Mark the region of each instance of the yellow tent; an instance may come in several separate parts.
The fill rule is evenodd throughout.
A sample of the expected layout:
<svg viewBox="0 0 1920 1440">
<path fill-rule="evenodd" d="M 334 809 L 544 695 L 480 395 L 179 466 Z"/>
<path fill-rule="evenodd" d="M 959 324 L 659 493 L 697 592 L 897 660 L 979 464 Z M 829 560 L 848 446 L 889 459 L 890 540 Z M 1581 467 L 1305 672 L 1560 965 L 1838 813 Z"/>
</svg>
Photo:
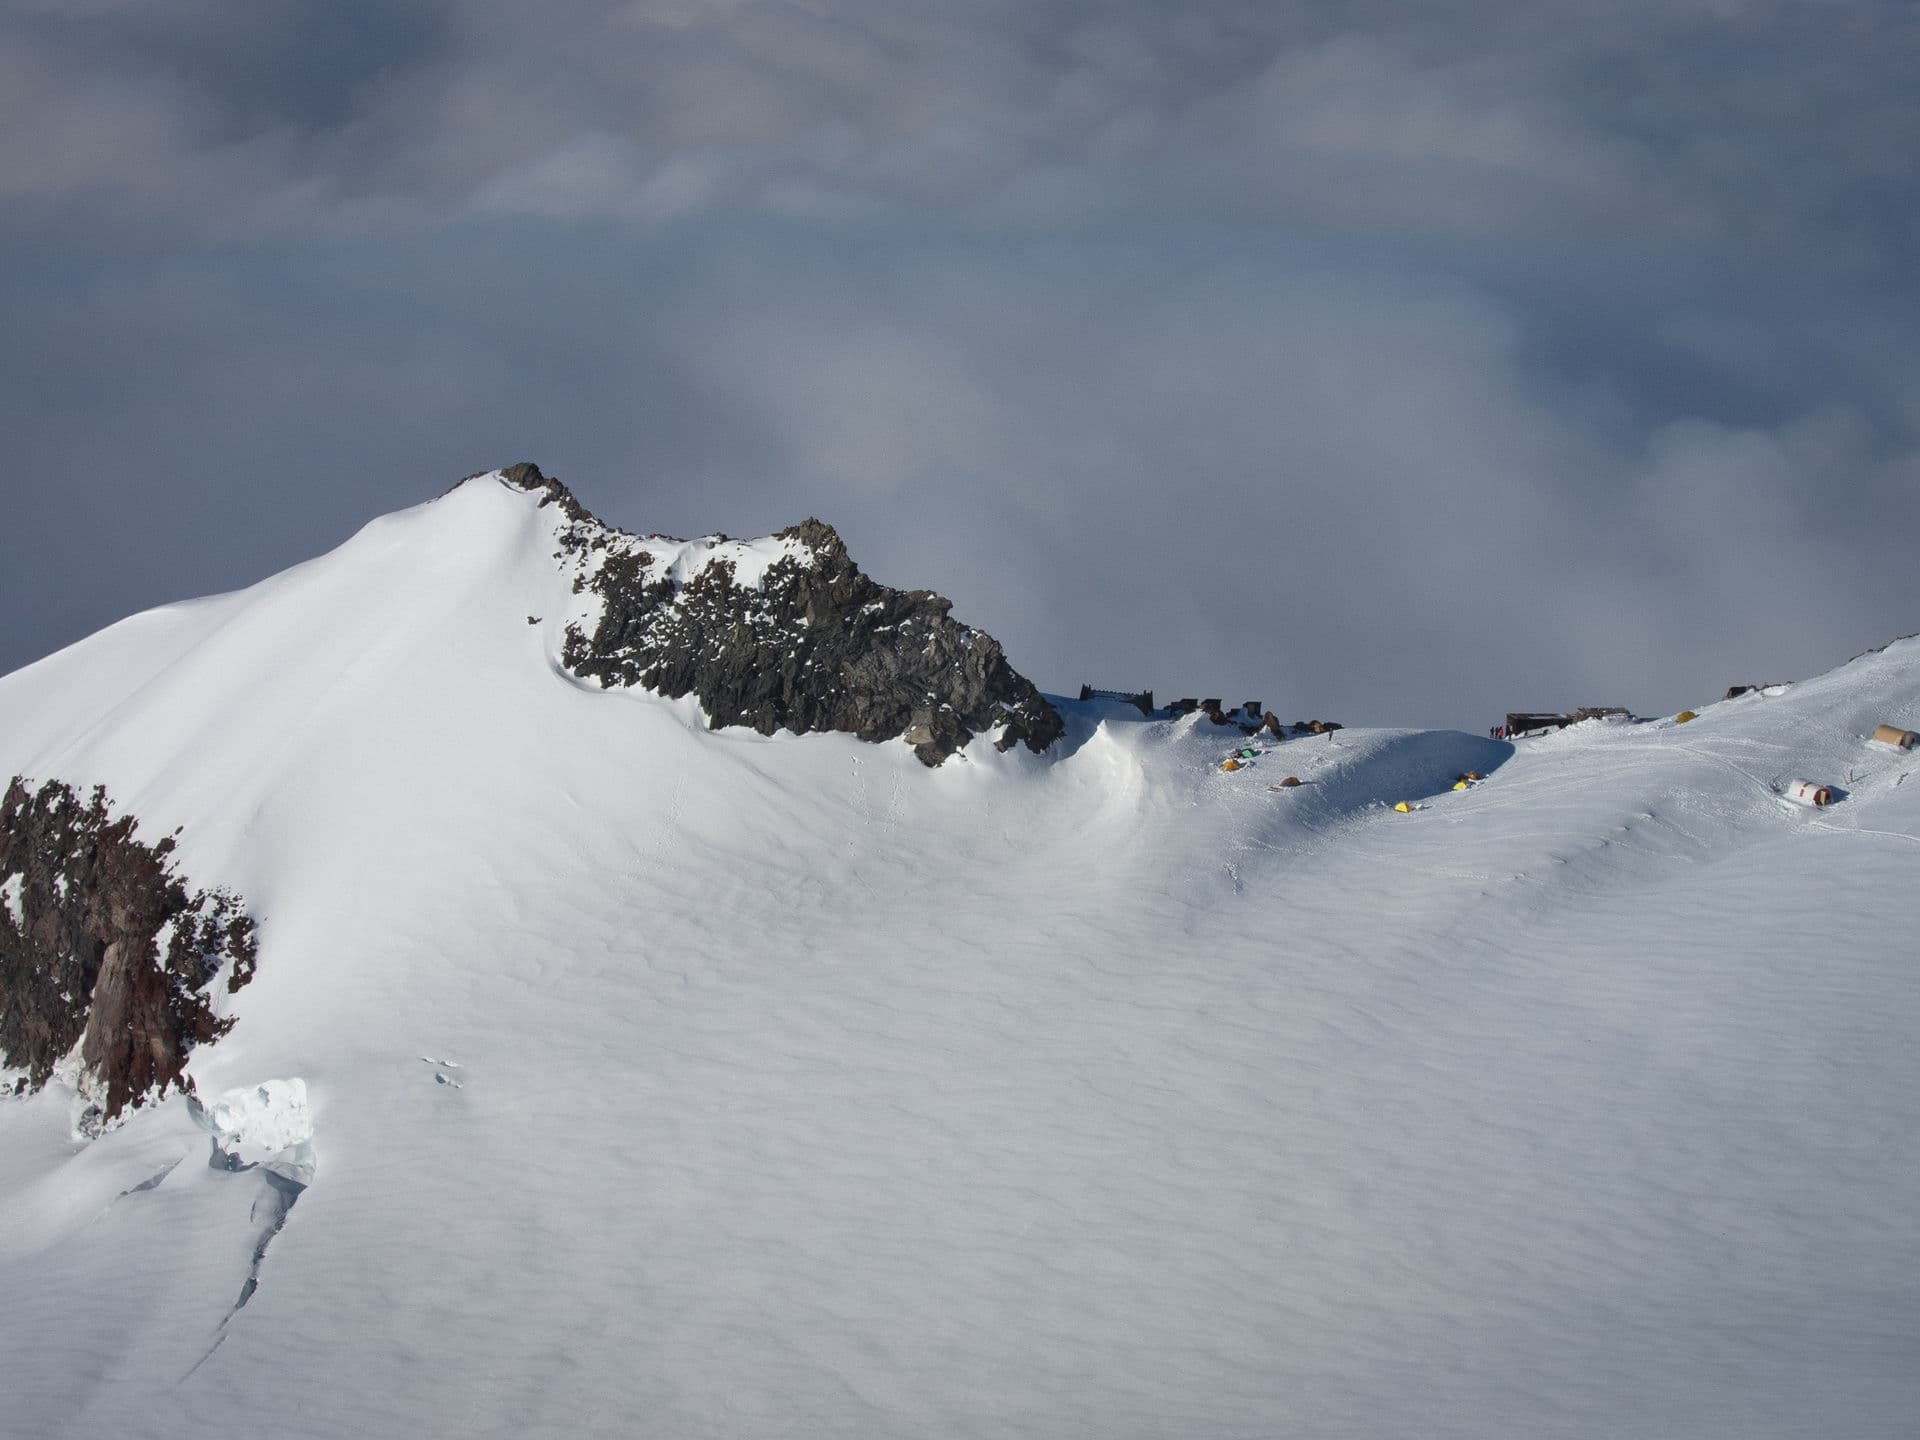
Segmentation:
<svg viewBox="0 0 1920 1440">
<path fill-rule="evenodd" d="M 1231 772 L 1236 771 L 1241 767 L 1240 762 L 1236 759 L 1230 757 L 1223 761 L 1220 767 L 1223 771 Z"/>
<path fill-rule="evenodd" d="M 1697 712 L 1689 710 L 1684 710 L 1675 716 L 1675 723 L 1678 724 L 1689 722 L 1697 717 Z"/>
</svg>

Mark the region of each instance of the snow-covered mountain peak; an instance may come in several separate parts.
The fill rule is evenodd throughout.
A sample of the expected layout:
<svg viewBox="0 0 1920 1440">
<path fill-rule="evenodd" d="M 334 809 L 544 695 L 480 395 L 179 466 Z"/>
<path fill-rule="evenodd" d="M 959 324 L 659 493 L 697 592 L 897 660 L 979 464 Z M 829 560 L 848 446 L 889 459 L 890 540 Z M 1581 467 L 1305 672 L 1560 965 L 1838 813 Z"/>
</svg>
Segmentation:
<svg viewBox="0 0 1920 1440">
<path fill-rule="evenodd" d="M 1040 753 L 975 745 L 930 770 L 871 698 L 881 744 L 756 721 L 846 719 L 823 672 L 883 698 L 996 648 L 930 597 L 873 586 L 823 526 L 750 541 L 630 536 L 599 523 L 547 477 L 499 471 L 367 528 L 333 553 L 243 591 L 136 616 L 0 681 L 0 776 L 28 776 L 0 818 L 0 973 L 30 1004 L 3 1033 L 25 1091 L 72 1036 L 139 1043 L 126 1017 L 170 1009 L 198 1027 L 170 1093 L 83 1143 L 71 1069 L 0 1107 L 0 1341 L 8 1356 L 7 1434 L 318 1435 L 1180 1435 L 1905 1437 L 1919 1408 L 1915 1126 L 1920 814 L 1920 641 L 1897 642 L 1819 677 L 1715 700 L 1738 675 L 1702 676 L 1697 715 L 1592 721 L 1512 744 L 1455 732 L 1263 730 L 1100 699 L 1049 702 L 1059 738 Z M 86 962 L 112 948 L 122 972 L 141 944 L 183 983 L 86 988 Z M 89 874 L 135 818 L 154 851 Z M 104 925 L 118 903 L 172 927 Z M 1830 803 L 1788 803 L 1797 780 Z"/>
</svg>

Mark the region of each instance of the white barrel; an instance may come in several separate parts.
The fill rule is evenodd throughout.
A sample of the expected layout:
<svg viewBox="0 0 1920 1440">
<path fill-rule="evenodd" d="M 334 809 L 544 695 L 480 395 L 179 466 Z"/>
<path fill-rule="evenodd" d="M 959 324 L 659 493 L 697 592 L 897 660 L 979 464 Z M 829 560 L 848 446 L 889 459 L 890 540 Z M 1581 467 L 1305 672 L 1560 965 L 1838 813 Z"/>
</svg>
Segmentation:
<svg viewBox="0 0 1920 1440">
<path fill-rule="evenodd" d="M 1788 783 L 1783 792 L 1785 798 L 1795 803 L 1812 807 L 1823 807 L 1831 803 L 1831 788 L 1809 780 L 1793 780 Z"/>
</svg>

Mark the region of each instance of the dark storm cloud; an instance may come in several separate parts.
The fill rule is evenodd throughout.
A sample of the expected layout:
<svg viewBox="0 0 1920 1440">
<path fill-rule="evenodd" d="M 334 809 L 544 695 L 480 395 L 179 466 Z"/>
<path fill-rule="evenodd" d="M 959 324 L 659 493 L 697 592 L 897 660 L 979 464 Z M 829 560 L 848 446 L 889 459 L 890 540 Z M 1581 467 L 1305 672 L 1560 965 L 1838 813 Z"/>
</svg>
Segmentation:
<svg viewBox="0 0 1920 1440">
<path fill-rule="evenodd" d="M 1091 678 L 1189 691 L 1257 691 L 1283 708 L 1380 721 L 1473 723 L 1508 704 L 1680 704 L 1733 680 L 1820 668 L 1915 623 L 1908 551 L 1920 525 L 1920 393 L 1915 290 L 1918 17 L 1909 5 L 1853 3 L 1096 4 L 871 0 L 334 6 L 170 2 L 17 5 L 0 18 L 0 300 L 11 323 L 0 370 L 14 413 L 0 665 L 18 664 L 137 605 L 254 579 L 479 465 L 536 457 L 613 519 L 650 529 L 756 531 L 820 512 L 883 580 L 941 587 L 1049 687 Z"/>
</svg>

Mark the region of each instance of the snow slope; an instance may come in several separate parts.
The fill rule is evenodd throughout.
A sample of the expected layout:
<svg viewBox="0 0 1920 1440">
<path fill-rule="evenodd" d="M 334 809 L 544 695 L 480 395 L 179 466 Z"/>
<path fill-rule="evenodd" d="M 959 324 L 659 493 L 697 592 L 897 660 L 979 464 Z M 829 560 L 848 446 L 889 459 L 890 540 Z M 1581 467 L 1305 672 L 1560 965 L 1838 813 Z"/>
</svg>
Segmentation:
<svg viewBox="0 0 1920 1440">
<path fill-rule="evenodd" d="M 1784 692 L 1710 705 L 1693 724 L 1588 725 L 1514 748 L 1455 733 L 1353 732 L 1289 741 L 1233 776 L 1216 769 L 1230 745 L 1206 721 L 1146 722 L 1124 706 L 1062 704 L 1070 735 L 1043 758 L 977 744 L 931 771 L 904 744 L 707 730 L 694 705 L 574 684 L 555 663 L 571 595 L 552 561 L 554 511 L 483 478 L 248 591 L 139 615 L 0 682 L 0 773 L 101 784 L 154 835 L 179 826 L 182 871 L 240 892 L 260 916 L 261 960 L 230 1037 L 192 1057 L 197 1087 L 258 1152 L 310 1130 L 312 1183 L 289 1212 L 264 1172 L 211 1169 L 209 1133 L 178 1099 L 84 1145 L 62 1089 L 0 1104 L 0 1432 L 6 1435 L 1141 1436 L 1909 1436 L 1920 1407 L 1920 1057 L 1918 759 L 1862 743 L 1878 721 L 1920 722 L 1920 641 L 1903 641 Z M 1827 813 L 1788 808 L 1769 787 L 1804 775 L 1850 792 Z"/>
</svg>

